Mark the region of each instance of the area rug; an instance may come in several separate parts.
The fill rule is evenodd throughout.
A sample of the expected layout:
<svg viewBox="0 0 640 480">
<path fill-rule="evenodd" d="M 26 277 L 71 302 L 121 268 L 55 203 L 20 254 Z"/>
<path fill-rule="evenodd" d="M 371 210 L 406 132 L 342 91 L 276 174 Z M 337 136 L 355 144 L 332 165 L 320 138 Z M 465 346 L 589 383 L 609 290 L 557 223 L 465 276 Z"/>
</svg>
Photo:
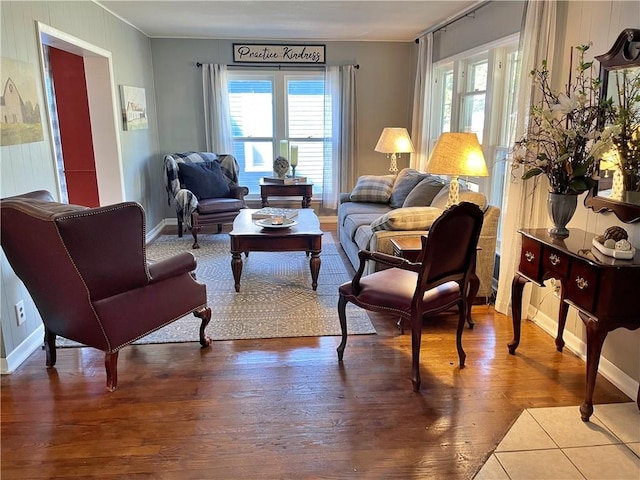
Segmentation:
<svg viewBox="0 0 640 480">
<path fill-rule="evenodd" d="M 212 318 L 206 330 L 207 335 L 214 340 L 222 340 L 341 335 L 337 311 L 338 286 L 351 278 L 352 274 L 345 265 L 347 260 L 339 245 L 330 243 L 323 245 L 317 291 L 312 291 L 309 259 L 304 252 L 251 252 L 243 261 L 240 292 L 236 293 L 231 268 L 230 239 L 227 234 L 199 235 L 200 249 L 192 250 L 190 237 L 179 238 L 174 235 L 163 235 L 146 248 L 148 259 L 159 260 L 186 251 L 192 252 L 197 258 L 196 278 L 207 285 L 208 303 L 212 310 Z M 165 343 L 197 341 L 199 320 L 191 314 L 141 339 L 135 343 Z M 365 311 L 348 303 L 347 310 L 348 331 L 350 335 L 376 333 Z M 80 345 L 63 338 L 58 338 L 58 346 L 76 346 Z"/>
</svg>

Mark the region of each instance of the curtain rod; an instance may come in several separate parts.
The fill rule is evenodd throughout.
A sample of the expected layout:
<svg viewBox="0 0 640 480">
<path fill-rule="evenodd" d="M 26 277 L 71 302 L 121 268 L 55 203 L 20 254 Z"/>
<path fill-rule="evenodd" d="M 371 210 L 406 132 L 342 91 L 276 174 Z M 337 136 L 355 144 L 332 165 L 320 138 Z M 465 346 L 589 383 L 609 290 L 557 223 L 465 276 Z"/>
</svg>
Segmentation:
<svg viewBox="0 0 640 480">
<path fill-rule="evenodd" d="M 303 64 L 273 64 L 253 64 L 249 65 L 241 64 L 231 64 L 226 66 L 231 67 L 264 67 L 262 68 L 270 67 L 279 69 L 283 68 L 321 68 L 327 65 Z M 201 62 L 197 62 L 196 65 L 199 69 L 204 64 Z M 356 69 L 360 68 L 360 64 L 355 64 L 352 66 Z"/>
<path fill-rule="evenodd" d="M 464 18 L 471 16 L 475 19 L 475 13 L 483 7 L 492 2 L 491 0 L 486 0 L 481 3 L 461 13 L 450 20 L 444 23 L 428 29 L 422 32 L 419 36 L 420 37 L 429 33 L 435 33 L 441 30 L 444 30 L 448 26 Z M 419 43 L 419 38 L 415 38 L 415 43 Z"/>
</svg>

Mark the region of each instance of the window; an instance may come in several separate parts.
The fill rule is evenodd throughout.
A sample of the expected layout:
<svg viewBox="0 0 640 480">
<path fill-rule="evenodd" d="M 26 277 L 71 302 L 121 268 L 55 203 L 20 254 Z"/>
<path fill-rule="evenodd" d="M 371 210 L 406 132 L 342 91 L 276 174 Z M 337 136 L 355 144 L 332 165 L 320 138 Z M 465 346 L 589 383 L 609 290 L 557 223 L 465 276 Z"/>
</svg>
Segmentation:
<svg viewBox="0 0 640 480">
<path fill-rule="evenodd" d="M 432 113 L 433 123 L 431 145 L 432 147 L 441 133 L 452 131 L 476 133 L 483 148 L 490 177 L 474 179 L 469 184 L 470 188 L 479 190 L 485 194 L 490 204 L 502 207 L 503 199 L 509 173 L 507 155 L 513 140 L 515 116 L 513 109 L 513 94 L 516 84 L 517 44 L 518 38 L 516 35 L 493 44 L 440 61 L 434 65 L 433 109 Z M 501 229 L 499 224 L 498 231 L 498 253 L 500 248 L 500 237 Z"/>
<path fill-rule="evenodd" d="M 259 180 L 263 177 L 272 175 L 273 158 L 280 154 L 280 140 L 287 139 L 290 145 L 298 145 L 299 159 L 296 174 L 310 179 L 314 184 L 314 195 L 322 192 L 325 139 L 325 132 L 331 132 L 330 119 L 325 119 L 325 87 L 324 74 L 316 72 L 261 71 L 249 72 L 233 71 L 229 72 L 228 88 L 234 150 L 234 155 L 239 163 L 243 185 L 248 186 L 251 195 L 259 193 Z"/>
</svg>

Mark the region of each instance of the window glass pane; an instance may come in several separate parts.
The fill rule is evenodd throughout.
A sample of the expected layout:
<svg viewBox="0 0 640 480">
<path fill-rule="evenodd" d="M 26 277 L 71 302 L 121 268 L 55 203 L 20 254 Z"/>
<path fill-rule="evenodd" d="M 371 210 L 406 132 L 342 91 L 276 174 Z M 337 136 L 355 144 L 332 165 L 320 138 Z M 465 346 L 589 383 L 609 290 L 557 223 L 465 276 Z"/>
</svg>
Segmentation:
<svg viewBox="0 0 640 480">
<path fill-rule="evenodd" d="M 451 128 L 452 103 L 453 99 L 453 71 L 444 72 L 442 86 L 443 84 L 443 94 L 442 101 L 443 99 L 442 115 L 441 132 L 450 132 Z"/>
<path fill-rule="evenodd" d="M 470 95 L 463 98 L 463 109 L 461 121 L 461 131 L 476 133 L 479 141 L 482 145 L 483 141 L 484 120 L 485 106 L 485 93 L 480 94 Z"/>
<path fill-rule="evenodd" d="M 487 83 L 488 63 L 487 61 L 482 61 L 482 62 L 469 65 L 469 69 L 470 91 L 482 91 L 486 90 Z"/>
<path fill-rule="evenodd" d="M 231 117 L 233 137 L 273 137 L 273 86 L 271 80 L 230 80 L 228 84 L 229 92 L 229 102 Z"/>
<path fill-rule="evenodd" d="M 323 138 L 324 126 L 324 80 L 297 80 L 289 80 L 287 83 L 287 104 L 288 134 L 289 138 Z"/>
</svg>

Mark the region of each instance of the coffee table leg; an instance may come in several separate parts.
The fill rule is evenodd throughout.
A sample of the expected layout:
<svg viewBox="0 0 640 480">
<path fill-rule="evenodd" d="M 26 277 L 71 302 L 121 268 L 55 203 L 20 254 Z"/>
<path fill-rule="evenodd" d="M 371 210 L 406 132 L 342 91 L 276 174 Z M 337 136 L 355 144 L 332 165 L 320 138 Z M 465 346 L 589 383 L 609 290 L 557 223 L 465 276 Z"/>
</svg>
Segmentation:
<svg viewBox="0 0 640 480">
<path fill-rule="evenodd" d="M 312 281 L 312 289 L 315 291 L 317 288 L 318 283 L 317 282 L 318 277 L 321 263 L 320 256 L 320 251 L 311 251 L 310 266 Z"/>
<path fill-rule="evenodd" d="M 241 252 L 232 252 L 231 268 L 233 273 L 235 290 L 236 292 L 240 292 L 240 281 L 242 270 L 243 264 L 241 256 Z"/>
</svg>

